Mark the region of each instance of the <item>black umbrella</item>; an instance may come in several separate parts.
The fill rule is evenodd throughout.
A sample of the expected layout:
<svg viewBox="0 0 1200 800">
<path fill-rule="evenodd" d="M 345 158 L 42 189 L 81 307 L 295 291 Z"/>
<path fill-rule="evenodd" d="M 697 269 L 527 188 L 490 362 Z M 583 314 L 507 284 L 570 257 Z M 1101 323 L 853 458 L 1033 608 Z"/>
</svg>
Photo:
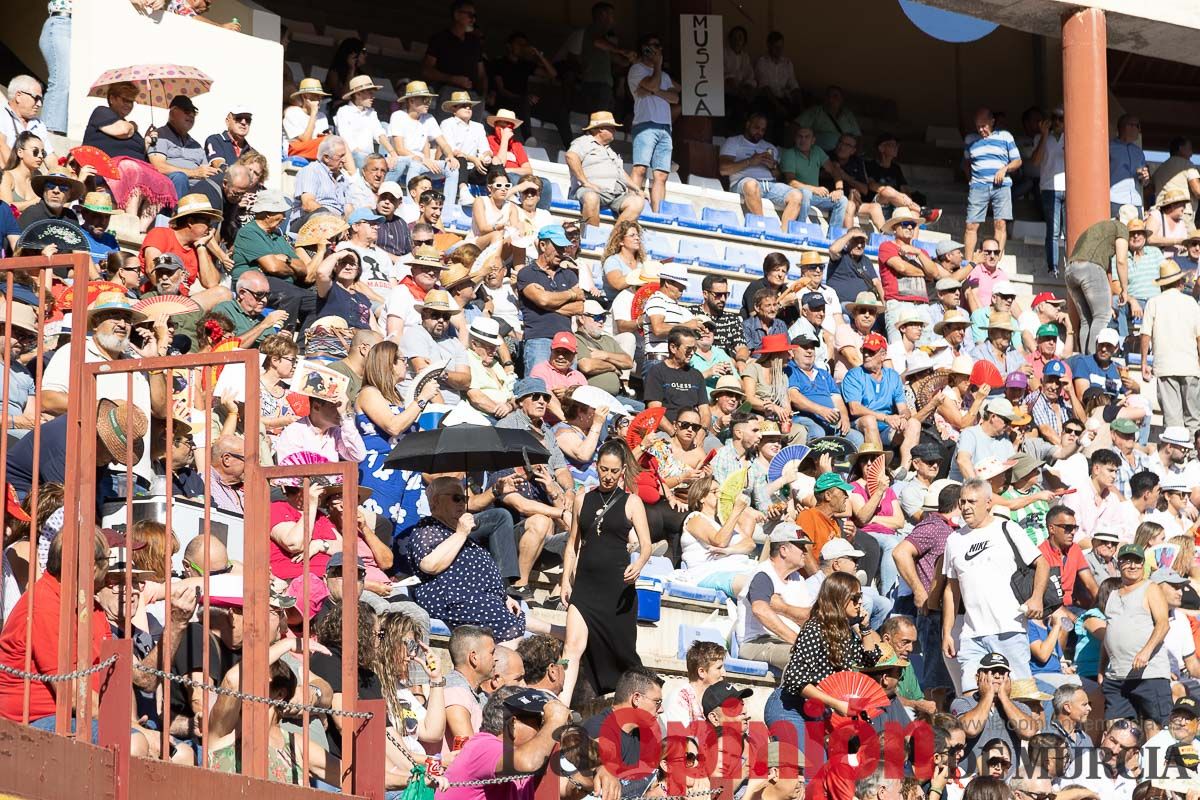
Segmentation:
<svg viewBox="0 0 1200 800">
<path fill-rule="evenodd" d="M 387 457 L 385 463 L 392 468 L 430 473 L 495 471 L 539 463 L 547 463 L 551 454 L 528 430 L 506 429 L 476 425 L 458 425 L 406 435 Z"/>
</svg>

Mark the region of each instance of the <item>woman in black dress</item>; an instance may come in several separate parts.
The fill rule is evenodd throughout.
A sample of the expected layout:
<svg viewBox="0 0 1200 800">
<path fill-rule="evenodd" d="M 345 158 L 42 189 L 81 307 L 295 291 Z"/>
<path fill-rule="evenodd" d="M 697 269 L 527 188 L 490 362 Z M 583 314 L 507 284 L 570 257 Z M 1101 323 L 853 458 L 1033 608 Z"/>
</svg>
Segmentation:
<svg viewBox="0 0 1200 800">
<path fill-rule="evenodd" d="M 597 696 L 614 690 L 618 678 L 628 668 L 642 665 L 636 650 L 637 628 L 637 597 L 634 585 L 652 550 L 645 509 L 636 492 L 637 465 L 625 443 L 611 440 L 600 448 L 597 459 L 599 486 L 576 498 L 572 525 L 564 556 L 561 600 L 568 605 L 564 657 L 569 659 L 561 699 L 569 705 L 580 673 Z M 635 531 L 639 545 L 639 556 L 631 564 L 627 544 L 630 528 Z"/>
</svg>

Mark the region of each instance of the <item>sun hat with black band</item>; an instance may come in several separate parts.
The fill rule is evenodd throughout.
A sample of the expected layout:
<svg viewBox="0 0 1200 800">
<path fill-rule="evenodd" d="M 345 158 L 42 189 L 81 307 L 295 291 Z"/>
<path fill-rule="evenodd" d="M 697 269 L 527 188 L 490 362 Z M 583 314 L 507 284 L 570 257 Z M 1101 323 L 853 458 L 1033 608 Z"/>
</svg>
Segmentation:
<svg viewBox="0 0 1200 800">
<path fill-rule="evenodd" d="M 470 324 L 468 332 L 470 337 L 488 344 L 498 346 L 502 344 L 502 339 L 500 333 L 500 327 L 498 321 L 492 318 L 483 316 L 479 316 Z"/>
<path fill-rule="evenodd" d="M 124 400 L 115 401 L 106 399 L 100 401 L 97 412 L 96 434 L 116 463 L 126 466 L 139 462 L 144 452 L 144 438 L 149 429 L 149 418 L 143 410 Z M 133 446 L 133 461 L 127 463 L 127 458 L 130 438 Z"/>
</svg>

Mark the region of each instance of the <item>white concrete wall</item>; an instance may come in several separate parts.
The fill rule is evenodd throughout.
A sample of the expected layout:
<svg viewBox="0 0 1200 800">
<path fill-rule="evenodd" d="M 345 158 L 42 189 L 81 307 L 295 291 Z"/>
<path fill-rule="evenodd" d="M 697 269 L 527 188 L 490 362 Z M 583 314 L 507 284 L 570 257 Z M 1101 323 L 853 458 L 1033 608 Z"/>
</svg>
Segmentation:
<svg viewBox="0 0 1200 800">
<path fill-rule="evenodd" d="M 193 99 L 199 111 L 192 134 L 201 144 L 208 135 L 225 130 L 225 116 L 230 107 L 240 104 L 249 106 L 255 115 L 248 140 L 272 163 L 270 183 L 278 189 L 281 133 L 283 49 L 277 42 L 242 34 L 172 14 L 159 14 L 149 18 L 136 12 L 127 0 L 88 0 L 75 6 L 71 58 L 70 139 L 81 140 L 91 111 L 105 100 L 87 97 L 87 90 L 104 70 L 138 64 L 175 64 L 197 67 L 213 79 L 212 91 Z M 130 116 L 144 132 L 152 121 L 160 127 L 166 123 L 167 111 L 138 105 Z"/>
</svg>

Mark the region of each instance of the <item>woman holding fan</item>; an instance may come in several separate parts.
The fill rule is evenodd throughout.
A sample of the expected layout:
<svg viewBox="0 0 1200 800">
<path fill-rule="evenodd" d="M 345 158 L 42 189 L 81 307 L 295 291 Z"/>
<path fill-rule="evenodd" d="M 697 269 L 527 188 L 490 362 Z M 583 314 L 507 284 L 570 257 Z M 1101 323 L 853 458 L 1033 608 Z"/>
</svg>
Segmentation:
<svg viewBox="0 0 1200 800">
<path fill-rule="evenodd" d="M 818 685 L 832 674 L 843 671 L 858 671 L 874 665 L 880 655 L 879 646 L 881 639 L 866 623 L 862 600 L 862 588 L 855 576 L 835 571 L 822 582 L 811 615 L 801 628 L 792 649 L 789 662 L 782 676 L 780 697 L 785 710 L 799 711 L 805 704 L 804 700 L 815 700 L 837 714 L 851 716 L 848 701 L 831 695 Z"/>
<path fill-rule="evenodd" d="M 897 531 L 906 523 L 897 494 L 891 487 L 884 462 L 885 458 L 884 452 L 877 443 L 868 442 L 863 444 L 852 460 L 850 474 L 853 490 L 849 498 L 852 517 L 861 532 L 866 533 L 879 544 L 881 555 L 879 570 L 880 593 L 886 596 L 899 579 L 891 552 L 902 538 Z"/>
<path fill-rule="evenodd" d="M 565 551 L 561 588 L 562 602 L 568 603 L 564 657 L 569 661 L 560 698 L 569 705 L 581 671 L 590 695 L 599 696 L 614 690 L 619 677 L 628 668 L 642 665 L 637 652 L 637 596 L 634 584 L 652 552 L 645 509 L 636 492 L 638 469 L 628 448 L 621 442 L 610 441 L 601 446 L 597 460 L 598 485 L 591 491 L 576 495 L 571 529 Z M 631 564 L 626 542 L 631 526 L 638 539 L 638 556 Z"/>
</svg>

